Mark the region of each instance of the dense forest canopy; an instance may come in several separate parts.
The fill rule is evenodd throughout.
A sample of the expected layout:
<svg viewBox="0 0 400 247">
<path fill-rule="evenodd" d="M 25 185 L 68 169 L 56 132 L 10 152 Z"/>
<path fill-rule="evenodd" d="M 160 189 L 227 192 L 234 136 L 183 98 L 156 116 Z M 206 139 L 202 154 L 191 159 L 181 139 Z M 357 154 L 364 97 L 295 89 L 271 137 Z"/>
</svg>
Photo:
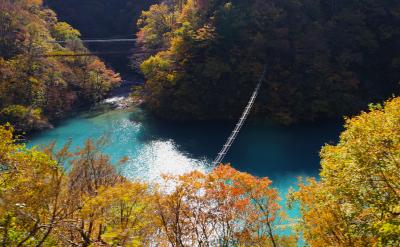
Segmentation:
<svg viewBox="0 0 400 247">
<path fill-rule="evenodd" d="M 23 0 L 0 0 L 0 123 L 11 122 L 18 131 L 28 131 L 42 128 L 52 121 L 62 118 L 73 109 L 80 105 L 94 103 L 101 99 L 114 86 L 120 82 L 120 76 L 106 67 L 102 61 L 95 57 L 49 57 L 44 55 L 65 54 L 72 54 L 78 52 L 88 52 L 79 40 L 80 32 L 76 30 L 67 23 L 58 21 L 55 13 L 51 10 L 43 7 L 41 1 Z M 70 40 L 62 45 L 49 42 L 55 40 Z"/>
<path fill-rule="evenodd" d="M 267 65 L 267 75 L 259 98 L 255 108 L 258 117 L 275 119 L 286 124 L 304 120 L 313 120 L 318 118 L 335 117 L 354 113 L 372 101 L 381 100 L 393 94 L 399 94 L 400 68 L 400 2 L 396 0 L 351 0 L 341 1 L 301 0 L 297 1 L 285 0 L 179 0 L 175 1 L 163 1 L 143 13 L 139 22 L 138 45 L 145 48 L 159 47 L 164 50 L 144 61 L 141 66 L 146 79 L 145 93 L 149 108 L 162 117 L 176 119 L 203 119 L 236 118 L 247 100 L 260 75 L 263 65 Z"/>
</svg>

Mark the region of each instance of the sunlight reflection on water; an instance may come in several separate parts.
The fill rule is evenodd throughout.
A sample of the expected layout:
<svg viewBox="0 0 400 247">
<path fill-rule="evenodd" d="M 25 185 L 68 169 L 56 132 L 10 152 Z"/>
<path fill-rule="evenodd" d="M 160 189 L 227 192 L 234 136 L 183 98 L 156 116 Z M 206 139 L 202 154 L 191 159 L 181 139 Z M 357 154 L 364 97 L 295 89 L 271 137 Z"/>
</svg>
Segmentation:
<svg viewBox="0 0 400 247">
<path fill-rule="evenodd" d="M 61 148 L 70 138 L 73 142 L 72 149 L 82 145 L 86 139 L 90 138 L 95 140 L 105 136 L 108 140 L 108 145 L 101 150 L 110 156 L 112 161 L 116 162 L 123 157 L 128 157 L 128 162 L 122 166 L 122 173 L 130 179 L 137 179 L 147 181 L 158 181 L 162 174 L 179 175 L 195 170 L 205 172 L 209 170 L 209 165 L 210 161 L 205 158 L 195 159 L 189 154 L 181 150 L 174 140 L 155 136 L 151 136 L 151 139 L 144 139 L 140 137 L 144 134 L 148 132 L 141 119 L 144 113 L 137 109 L 135 110 L 118 110 L 100 111 L 97 113 L 89 112 L 65 121 L 59 126 L 51 130 L 45 131 L 33 137 L 28 143 L 28 147 L 46 145 L 56 140 L 56 147 Z"/>
<path fill-rule="evenodd" d="M 206 158 L 201 160 L 190 158 L 185 154 L 179 151 L 175 143 L 171 139 L 166 141 L 152 141 L 144 146 L 138 153 L 136 157 L 131 157 L 125 167 L 124 172 L 125 175 L 130 178 L 137 178 L 151 181 L 158 180 L 161 174 L 176 175 L 180 175 L 195 170 L 206 172 L 209 168 L 209 163 Z"/>
</svg>

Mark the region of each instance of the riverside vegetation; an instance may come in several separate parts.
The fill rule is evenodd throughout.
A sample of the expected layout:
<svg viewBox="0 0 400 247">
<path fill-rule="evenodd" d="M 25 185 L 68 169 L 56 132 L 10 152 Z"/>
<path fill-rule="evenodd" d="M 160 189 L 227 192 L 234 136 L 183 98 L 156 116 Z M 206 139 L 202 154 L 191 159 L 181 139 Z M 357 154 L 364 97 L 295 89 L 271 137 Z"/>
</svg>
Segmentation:
<svg viewBox="0 0 400 247">
<path fill-rule="evenodd" d="M 59 22 L 54 12 L 42 6 L 39 0 L 0 0 L 0 123 L 11 122 L 18 131 L 30 131 L 43 128 L 50 122 L 63 118 L 75 108 L 79 106 L 91 104 L 99 100 L 113 87 L 119 84 L 120 80 L 119 75 L 107 68 L 102 61 L 95 57 L 47 57 L 46 54 L 70 54 L 88 51 L 79 40 L 80 33 L 65 22 Z M 65 44 L 61 45 L 48 42 L 55 40 L 70 40 Z"/>
<path fill-rule="evenodd" d="M 125 159 L 113 165 L 107 156 L 99 151 L 105 143 L 103 139 L 95 141 L 88 140 L 82 148 L 70 152 L 68 142 L 61 150 L 54 150 L 54 144 L 42 150 L 28 149 L 17 143 L 10 126 L 0 126 L 0 162 L 1 166 L 0 181 L 1 185 L 0 196 L 0 240 L 4 246 L 231 246 L 296 246 L 296 241 L 302 232 L 305 242 L 311 246 L 398 246 L 400 242 L 400 178 L 399 174 L 400 156 L 400 98 L 395 98 L 386 102 L 384 106 L 374 105 L 370 110 L 346 121 L 345 129 L 337 145 L 327 145 L 322 148 L 320 181 L 313 178 L 300 181 L 299 190 L 289 194 L 290 205 L 299 204 L 302 215 L 295 225 L 285 225 L 287 219 L 278 203 L 280 199 L 269 178 L 260 178 L 238 171 L 227 165 L 220 165 L 208 174 L 195 171 L 181 176 L 164 175 L 162 182 L 154 183 L 127 180 L 118 172 Z M 291 227 L 295 235 L 284 236 L 277 233 L 285 227 Z"/>
</svg>

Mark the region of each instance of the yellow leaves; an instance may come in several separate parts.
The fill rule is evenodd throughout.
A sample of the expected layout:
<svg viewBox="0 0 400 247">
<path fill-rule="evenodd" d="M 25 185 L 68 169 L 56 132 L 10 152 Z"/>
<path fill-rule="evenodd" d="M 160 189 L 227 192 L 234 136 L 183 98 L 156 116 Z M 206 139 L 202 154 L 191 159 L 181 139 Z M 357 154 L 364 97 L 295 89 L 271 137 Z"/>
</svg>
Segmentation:
<svg viewBox="0 0 400 247">
<path fill-rule="evenodd" d="M 186 0 L 184 6 L 182 7 L 180 12 L 177 18 L 178 22 L 179 23 L 183 23 L 187 22 L 192 24 L 193 25 L 197 28 L 198 25 L 202 23 L 202 20 L 204 20 L 204 11 L 202 11 L 202 7 L 206 7 L 204 1 L 194 0 Z"/>
<path fill-rule="evenodd" d="M 174 13 L 171 13 L 168 6 L 164 3 L 152 5 L 148 11 L 143 11 L 141 17 L 137 23 L 141 28 L 138 34 L 138 39 L 137 43 L 141 45 L 145 48 L 156 48 L 160 47 L 164 45 L 166 41 L 168 36 L 174 25 Z"/>
<path fill-rule="evenodd" d="M 137 246 L 145 236 L 151 234 L 154 228 L 151 224 L 153 216 L 150 214 L 152 209 L 152 197 L 147 185 L 135 182 L 123 182 L 111 187 L 102 187 L 94 197 L 88 196 L 84 199 L 85 203 L 83 207 L 80 211 L 80 216 L 84 219 L 91 219 L 96 227 L 100 227 L 102 225 L 107 226 L 101 236 L 105 242 L 111 244 L 129 246 Z"/>
<path fill-rule="evenodd" d="M 13 138 L 13 127 L 10 125 L 0 125 L 0 156 L 3 160 L 0 159 L 0 161 L 3 165 L 6 162 L 5 157 L 9 158 L 10 154 L 21 147 L 20 145 L 15 144 L 15 140 Z"/>
<path fill-rule="evenodd" d="M 0 128 L 0 162 L 3 167 L 0 177 L 2 189 L 0 193 L 0 221 L 6 220 L 9 215 L 15 215 L 15 226 L 5 226 L 12 228 L 11 231 L 20 232 L 22 235 L 11 238 L 5 244 L 9 246 L 17 246 L 24 238 L 23 236 L 31 231 L 38 231 L 38 228 L 48 229 L 51 220 L 55 220 L 56 215 L 53 210 L 59 210 L 60 200 L 62 192 L 60 188 L 65 185 L 63 173 L 54 160 L 47 155 L 34 149 L 30 150 L 21 145 L 16 145 L 12 139 L 12 131 L 1 125 Z M 41 239 L 40 230 L 37 235 L 38 241 Z M 7 214 L 2 213 L 7 211 Z"/>
<path fill-rule="evenodd" d="M 36 5 L 42 5 L 43 1 L 41 0 L 26 0 L 27 4 Z"/>
<path fill-rule="evenodd" d="M 38 86 L 40 83 L 38 79 L 37 81 L 37 79 L 33 77 L 29 77 L 28 80 L 33 86 Z"/>
<path fill-rule="evenodd" d="M 0 64 L 1 83 L 0 88 L 0 99 L 3 108 L 13 105 L 35 106 L 42 109 L 46 116 L 50 119 L 58 119 L 63 117 L 75 104 L 79 100 L 89 102 L 100 100 L 109 91 L 111 87 L 117 85 L 120 81 L 119 75 L 110 70 L 98 59 L 94 57 L 60 57 L 56 55 L 66 55 L 74 53 L 89 53 L 79 39 L 79 32 L 64 22 L 58 22 L 55 13 L 41 5 L 41 1 L 35 0 L 3 0 L 0 8 L 1 18 L 0 27 L 3 31 L 1 43 L 2 57 Z M 28 119 L 21 118 L 7 119 L 20 131 L 31 131 L 48 127 L 47 118 L 37 119 L 32 118 Z M 48 43 L 53 39 L 62 40 L 70 40 L 64 44 Z M 45 54 L 57 56 L 53 57 L 41 56 Z"/>
<path fill-rule="evenodd" d="M 73 153 L 68 151 L 69 144 L 54 154 L 54 143 L 42 153 L 35 150 L 29 150 L 15 144 L 12 139 L 12 133 L 4 127 L 0 127 L 0 149 L 6 150 L 12 159 L 1 159 L 15 161 L 16 169 L 11 179 L 4 179 L 9 175 L 5 173 L 0 174 L 2 181 L 8 181 L 0 193 L 0 212 L 8 212 L 15 213 L 17 226 L 21 232 L 27 232 L 37 220 L 44 223 L 43 229 L 51 229 L 51 239 L 62 245 L 73 242 L 78 245 L 89 244 L 95 246 L 100 243 L 116 246 L 147 246 L 154 244 L 161 246 L 176 245 L 180 242 L 188 246 L 195 245 L 200 241 L 212 242 L 218 239 L 223 239 L 229 242 L 246 243 L 266 243 L 267 247 L 275 236 L 270 232 L 274 230 L 274 224 L 280 218 L 277 191 L 269 187 L 271 182 L 266 178 L 259 178 L 237 171 L 228 165 L 221 165 L 208 174 L 197 171 L 178 176 L 168 175 L 163 176 L 165 181 L 161 184 L 146 184 L 127 180 L 117 175 L 109 162 L 108 157 L 98 152 L 98 148 L 105 143 L 104 139 L 95 142 L 88 140 L 84 146 Z M 63 173 L 59 166 L 67 163 L 73 165 L 68 174 Z M 220 230 L 225 228 L 232 228 L 228 232 Z M 38 230 L 37 239 L 41 236 Z M 66 237 L 64 232 L 70 232 Z"/>
<path fill-rule="evenodd" d="M 167 78 L 166 79 L 173 84 L 176 82 L 176 76 L 173 74 L 169 73 L 168 75 L 167 73 Z"/>
<path fill-rule="evenodd" d="M 300 202 L 303 221 L 303 229 L 305 233 L 305 238 L 311 246 L 324 246 L 327 242 L 337 246 L 361 246 L 373 243 L 383 246 L 394 246 L 400 244 L 399 239 L 390 233 L 379 230 L 382 225 L 400 224 L 400 219 L 397 214 L 393 214 L 391 210 L 397 206 L 400 199 L 400 175 L 399 170 L 400 158 L 400 98 L 395 98 L 387 101 L 383 107 L 374 105 L 370 107 L 370 111 L 361 113 L 360 115 L 346 120 L 345 131 L 341 134 L 339 143 L 335 146 L 327 145 L 321 149 L 322 161 L 321 182 L 309 179 L 306 184 L 300 184 L 298 192 L 293 193 L 294 197 Z"/>
<path fill-rule="evenodd" d="M 57 40 L 64 41 L 72 39 L 76 39 L 80 37 L 80 32 L 72 27 L 72 26 L 65 22 L 57 22 L 53 27 L 52 33 L 53 37 Z"/>
<path fill-rule="evenodd" d="M 152 56 L 145 61 L 141 64 L 141 69 L 143 73 L 147 76 L 151 76 L 153 74 L 158 73 L 156 72 L 161 72 L 169 67 L 169 61 L 161 57 L 161 55 L 157 54 L 159 55 Z"/>
</svg>

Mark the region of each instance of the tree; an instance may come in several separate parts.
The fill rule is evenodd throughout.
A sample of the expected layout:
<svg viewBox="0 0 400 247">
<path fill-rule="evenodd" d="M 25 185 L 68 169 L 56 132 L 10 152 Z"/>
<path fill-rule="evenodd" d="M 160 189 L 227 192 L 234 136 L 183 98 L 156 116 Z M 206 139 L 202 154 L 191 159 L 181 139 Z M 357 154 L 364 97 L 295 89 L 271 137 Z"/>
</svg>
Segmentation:
<svg viewBox="0 0 400 247">
<path fill-rule="evenodd" d="M 80 33 L 79 31 L 71 27 L 68 23 L 64 22 L 57 22 L 53 27 L 51 31 L 52 31 L 52 35 L 56 40 L 63 41 L 79 38 L 81 34 Z"/>
<path fill-rule="evenodd" d="M 150 188 L 145 184 L 137 182 L 124 182 L 111 187 L 102 187 L 97 195 L 88 200 L 82 210 L 82 215 L 91 215 L 91 217 L 99 219 L 95 223 L 98 228 L 98 238 L 100 243 L 105 243 L 111 246 L 147 246 L 156 241 L 156 234 L 157 230 L 154 221 L 154 217 L 153 213 L 154 209 L 152 197 Z"/>
<path fill-rule="evenodd" d="M 400 210 L 399 206 L 400 196 L 400 98 L 394 98 L 387 101 L 384 106 L 372 105 L 369 112 L 364 112 L 357 116 L 346 120 L 345 131 L 341 134 L 339 143 L 335 145 L 325 145 L 321 151 L 321 163 L 322 167 L 320 181 L 308 178 L 307 183 L 301 183 L 299 191 L 294 193 L 294 199 L 300 203 L 302 218 L 301 224 L 305 239 L 312 246 L 373 246 L 398 246 L 400 242 Z"/>
<path fill-rule="evenodd" d="M 0 174 L 0 182 L 2 186 L 0 194 L 1 203 L 0 207 L 1 241 L 3 246 L 41 246 L 45 243 L 51 243 L 55 240 L 51 236 L 57 224 L 67 217 L 64 212 L 66 189 L 65 191 L 66 176 L 60 167 L 47 155 L 39 151 L 26 149 L 23 145 L 17 144 L 13 138 L 13 128 L 5 126 L 0 126 L 0 136 L 2 137 L 0 141 L 1 156 L 0 161 L 2 168 Z"/>
<path fill-rule="evenodd" d="M 170 9 L 168 5 L 164 3 L 152 5 L 148 11 L 143 11 L 141 17 L 138 21 L 138 24 L 141 28 L 138 34 L 138 44 L 139 44 L 146 48 L 159 48 L 163 46 L 168 43 L 168 39 L 172 30 L 174 26 L 174 13 L 170 11 Z"/>
<path fill-rule="evenodd" d="M 280 241 L 288 240 L 283 237 L 278 237 L 275 232 L 275 224 L 279 224 L 279 209 L 277 191 L 270 187 L 271 181 L 267 178 L 257 178 L 245 173 L 239 172 L 227 165 L 221 165 L 208 174 L 204 174 L 196 171 L 177 177 L 166 176 L 164 184 L 168 186 L 156 194 L 156 212 L 160 227 L 167 241 L 173 246 L 239 246 L 243 245 L 260 246 L 279 246 Z M 294 244 L 294 238 L 287 242 Z"/>
<path fill-rule="evenodd" d="M 265 64 L 268 70 L 255 107 L 256 111 L 254 115 L 261 118 L 272 119 L 284 124 L 290 124 L 301 121 L 312 121 L 322 118 L 334 118 L 347 114 L 353 114 L 362 109 L 368 102 L 382 100 L 399 90 L 399 43 L 400 5 L 398 1 L 388 1 L 370 0 L 362 2 L 351 0 L 345 2 L 312 0 L 308 1 L 245 0 L 229 1 L 189 1 L 165 1 L 167 5 L 160 14 L 161 5 L 155 5 L 143 13 L 138 34 L 139 42 L 146 42 L 146 38 L 152 39 L 164 49 L 157 55 L 151 54 L 141 68 L 149 86 L 145 88 L 146 103 L 153 112 L 162 117 L 176 120 L 237 118 L 261 73 Z M 153 63 L 155 58 L 162 57 L 164 61 L 169 61 L 167 68 L 159 73 L 147 73 L 149 64 Z M 173 16 L 174 25 L 166 30 L 159 20 L 163 16 Z M 168 81 L 173 73 L 173 85 Z M 166 99 L 168 103 L 160 103 Z"/>
<path fill-rule="evenodd" d="M 15 1 L 5 0 L 0 2 L 0 36 L 0 125 L 10 121 L 18 132 L 30 131 L 47 127 L 50 122 L 64 117 L 66 113 L 83 104 L 91 104 L 102 99 L 111 88 L 118 85 L 121 80 L 120 75 L 107 68 L 97 57 L 85 58 L 46 57 L 45 54 L 54 55 L 78 52 L 88 52 L 79 39 L 79 32 L 66 23 L 58 22 L 56 14 L 52 11 L 43 7 L 40 1 L 31 1 L 21 0 Z M 48 42 L 55 39 L 70 41 L 62 45 Z"/>
<path fill-rule="evenodd" d="M 128 181 L 118 174 L 117 168 L 124 160 L 117 164 L 111 164 L 107 156 L 99 152 L 100 147 L 105 143 L 103 138 L 95 142 L 88 140 L 84 147 L 73 152 L 69 151 L 71 142 L 64 145 L 61 149 L 56 151 L 54 142 L 40 152 L 35 149 L 27 149 L 13 138 L 13 129 L 9 126 L 0 126 L 0 183 L 2 188 L 0 192 L 0 240 L 3 246 L 60 246 L 73 245 L 88 246 L 94 244 L 108 244 L 112 246 L 133 246 L 144 245 L 153 241 L 156 234 L 153 211 L 153 198 L 151 190 L 146 184 Z"/>
</svg>

